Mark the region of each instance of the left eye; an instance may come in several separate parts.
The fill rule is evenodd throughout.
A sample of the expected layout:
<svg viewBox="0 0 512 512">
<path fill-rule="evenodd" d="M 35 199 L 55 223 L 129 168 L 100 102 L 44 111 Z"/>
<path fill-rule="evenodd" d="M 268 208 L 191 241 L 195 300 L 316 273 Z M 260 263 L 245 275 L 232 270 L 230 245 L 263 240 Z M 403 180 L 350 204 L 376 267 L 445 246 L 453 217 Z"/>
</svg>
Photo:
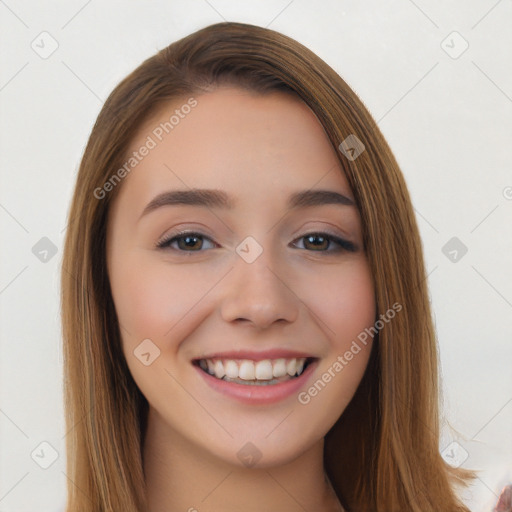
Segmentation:
<svg viewBox="0 0 512 512">
<path fill-rule="evenodd" d="M 317 232 L 319 233 L 311 233 L 304 235 L 295 240 L 305 240 L 304 247 L 298 247 L 307 250 L 309 249 L 315 252 L 339 252 L 344 251 L 355 252 L 356 248 L 353 243 L 328 233 Z M 204 240 L 209 241 L 213 246 L 218 245 L 208 237 L 200 233 L 190 232 L 187 232 L 176 235 L 172 235 L 157 243 L 157 247 L 164 249 L 169 248 L 183 252 L 197 252 L 204 248 Z M 333 243 L 339 247 L 336 249 L 329 249 Z M 173 244 L 177 243 L 177 249 Z"/>
<path fill-rule="evenodd" d="M 318 252 L 337 252 L 344 251 L 355 252 L 356 248 L 353 243 L 328 233 L 318 232 L 320 233 L 312 233 L 304 235 L 296 240 L 305 240 L 308 245 L 310 244 L 314 248 L 313 251 Z M 330 247 L 333 243 L 339 247 L 337 249 L 327 250 L 327 247 Z"/>
</svg>

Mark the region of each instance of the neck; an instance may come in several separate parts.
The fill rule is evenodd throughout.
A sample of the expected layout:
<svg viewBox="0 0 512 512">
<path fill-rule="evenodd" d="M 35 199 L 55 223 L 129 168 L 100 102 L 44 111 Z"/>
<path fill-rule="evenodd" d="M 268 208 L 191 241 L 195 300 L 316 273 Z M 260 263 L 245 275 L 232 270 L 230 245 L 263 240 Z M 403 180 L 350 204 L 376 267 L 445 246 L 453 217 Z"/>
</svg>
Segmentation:
<svg viewBox="0 0 512 512">
<path fill-rule="evenodd" d="M 323 439 L 293 460 L 281 465 L 262 468 L 251 468 L 231 464 L 201 449 L 160 421 L 156 421 L 150 410 L 143 450 L 143 463 L 147 490 L 148 512 L 167 512 L 171 510 L 187 512 L 229 512 L 243 510 L 247 512 L 259 512 L 263 510 L 278 510 L 282 512 L 302 512 L 306 510 L 321 510 L 325 512 L 338 512 L 343 511 L 325 475 L 323 467 Z"/>
</svg>

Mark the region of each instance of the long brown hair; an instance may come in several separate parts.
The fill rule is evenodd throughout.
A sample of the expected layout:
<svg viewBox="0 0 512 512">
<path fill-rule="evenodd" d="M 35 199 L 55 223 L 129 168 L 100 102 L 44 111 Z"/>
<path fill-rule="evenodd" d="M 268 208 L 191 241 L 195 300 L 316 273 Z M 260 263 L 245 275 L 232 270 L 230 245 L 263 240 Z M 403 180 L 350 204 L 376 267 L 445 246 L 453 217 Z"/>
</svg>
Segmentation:
<svg viewBox="0 0 512 512">
<path fill-rule="evenodd" d="M 109 205 L 123 183 L 99 198 L 97 192 L 124 163 L 129 145 L 142 123 L 163 104 L 179 97 L 211 91 L 226 83 L 262 93 L 281 91 L 295 94 L 314 111 L 335 148 L 352 133 L 364 144 L 364 151 L 355 159 L 348 159 L 338 150 L 339 160 L 354 194 L 362 219 L 364 242 L 374 281 L 378 317 L 398 302 L 404 309 L 376 335 L 369 363 L 354 398 L 325 438 L 325 467 L 340 500 L 349 511 L 388 512 L 469 511 L 457 498 L 453 485 L 465 483 L 474 473 L 446 465 L 439 452 L 439 410 L 438 351 L 431 315 L 421 244 L 409 195 L 396 160 L 373 118 L 353 91 L 335 71 L 308 49 L 290 38 L 271 30 L 241 23 L 221 23 L 204 28 L 168 46 L 141 64 L 114 89 L 102 108 L 90 136 L 80 166 L 70 212 L 62 265 L 62 317 L 64 346 L 67 441 L 68 512 L 146 512 L 145 486 L 141 452 L 148 404 L 132 378 L 121 349 L 120 329 L 112 299 L 106 265 L 106 230 Z"/>
</svg>

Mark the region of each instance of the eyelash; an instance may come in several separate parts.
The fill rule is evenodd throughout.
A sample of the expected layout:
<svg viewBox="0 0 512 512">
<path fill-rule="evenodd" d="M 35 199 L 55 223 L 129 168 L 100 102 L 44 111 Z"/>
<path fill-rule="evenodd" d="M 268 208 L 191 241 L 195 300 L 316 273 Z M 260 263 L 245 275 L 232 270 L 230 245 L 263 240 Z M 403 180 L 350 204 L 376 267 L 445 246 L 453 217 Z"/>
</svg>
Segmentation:
<svg viewBox="0 0 512 512">
<path fill-rule="evenodd" d="M 357 252 L 357 247 L 352 242 L 343 239 L 329 232 L 313 231 L 314 232 L 307 233 L 296 239 L 297 240 L 313 236 L 316 236 L 326 238 L 330 241 L 338 244 L 339 248 L 335 250 L 320 250 L 316 251 L 312 250 L 310 252 L 328 253 L 351 252 Z M 157 249 L 168 250 L 166 249 L 174 250 L 178 252 L 188 253 L 205 252 L 202 250 L 185 251 L 180 249 L 171 249 L 170 244 L 187 236 L 196 237 L 206 239 L 213 243 L 213 240 L 207 236 L 199 232 L 189 231 L 182 231 L 177 233 L 172 233 L 160 241 L 155 244 Z"/>
</svg>

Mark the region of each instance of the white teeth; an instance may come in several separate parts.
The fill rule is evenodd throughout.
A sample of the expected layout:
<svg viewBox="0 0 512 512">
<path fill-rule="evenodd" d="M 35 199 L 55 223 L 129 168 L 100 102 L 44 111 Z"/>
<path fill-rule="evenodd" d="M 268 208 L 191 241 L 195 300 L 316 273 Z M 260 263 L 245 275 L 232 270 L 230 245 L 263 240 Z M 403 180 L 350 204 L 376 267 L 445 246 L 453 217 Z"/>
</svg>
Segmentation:
<svg viewBox="0 0 512 512">
<path fill-rule="evenodd" d="M 291 359 L 287 364 L 287 371 L 288 375 L 292 376 L 296 374 L 297 370 L 297 360 L 295 359 Z"/>
<path fill-rule="evenodd" d="M 283 377 L 287 374 L 286 367 L 286 362 L 284 358 L 282 358 L 274 361 L 273 366 L 273 377 L 280 378 L 278 377 Z"/>
<path fill-rule="evenodd" d="M 239 373 L 238 377 L 244 380 L 254 380 L 255 378 L 255 367 L 253 362 L 248 360 L 245 360 L 240 363 Z"/>
<path fill-rule="evenodd" d="M 214 368 L 215 376 L 220 379 L 223 377 L 224 377 L 225 373 L 222 361 L 221 360 L 217 360 L 214 365 Z"/>
<path fill-rule="evenodd" d="M 229 360 L 225 362 L 224 366 L 226 374 L 227 377 L 232 378 L 237 378 L 239 375 L 239 370 L 238 366 L 236 362 L 232 360 Z"/>
<path fill-rule="evenodd" d="M 297 375 L 301 375 L 304 367 L 305 361 L 303 358 L 298 360 L 297 361 L 296 369 Z"/>
<path fill-rule="evenodd" d="M 273 369 L 272 364 L 270 360 L 264 360 L 258 362 L 255 366 L 255 376 L 257 380 L 268 380 L 272 379 L 273 375 Z"/>
<path fill-rule="evenodd" d="M 301 375 L 305 364 L 306 358 L 294 358 L 290 359 L 280 358 L 274 360 L 266 359 L 255 362 L 251 360 L 213 359 L 203 359 L 199 361 L 199 366 L 211 375 L 221 379 L 252 381 L 271 381 L 273 378 L 281 380 L 286 377 L 292 377 Z"/>
</svg>

